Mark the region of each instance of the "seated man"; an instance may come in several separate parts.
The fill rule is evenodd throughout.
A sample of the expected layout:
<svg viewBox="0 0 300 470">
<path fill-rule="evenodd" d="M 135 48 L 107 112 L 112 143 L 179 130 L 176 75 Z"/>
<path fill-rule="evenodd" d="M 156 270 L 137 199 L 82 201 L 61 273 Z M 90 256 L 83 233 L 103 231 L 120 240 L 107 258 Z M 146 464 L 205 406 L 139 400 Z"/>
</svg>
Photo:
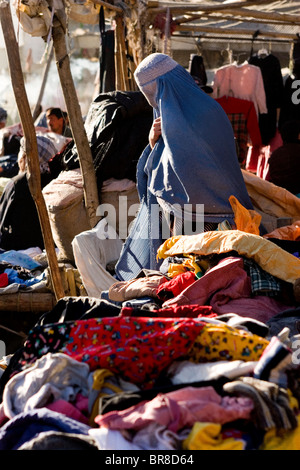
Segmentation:
<svg viewBox="0 0 300 470">
<path fill-rule="evenodd" d="M 0 109 L 0 129 L 2 129 L 6 127 L 7 117 L 7 113 L 5 109 L 1 108 Z"/>
<path fill-rule="evenodd" d="M 51 131 L 63 136 L 72 138 L 72 134 L 70 129 L 68 126 L 68 117 L 66 112 L 64 112 L 59 108 L 51 107 L 53 108 L 48 108 L 46 111 L 46 115 L 47 125 L 48 127 Z"/>
<path fill-rule="evenodd" d="M 23 250 L 32 247 L 36 247 L 44 248 L 44 242 L 39 220 L 37 209 L 29 188 L 27 177 L 27 158 L 25 150 L 25 140 L 23 137 L 20 142 L 20 149 L 18 157 L 19 172 L 16 176 L 12 177 L 5 187 L 0 199 L 0 248 L 4 250 Z M 37 143 L 41 177 L 41 186 L 42 188 L 51 181 L 52 177 L 48 163 L 50 159 L 54 156 L 57 150 L 53 142 L 46 136 L 37 136 Z"/>
<path fill-rule="evenodd" d="M 286 189 L 293 194 L 300 196 L 300 181 L 299 177 L 300 171 L 300 121 L 295 120 L 284 123 L 280 131 L 283 142 L 283 145 L 274 151 L 269 159 L 269 169 L 270 181 L 278 186 Z"/>
</svg>

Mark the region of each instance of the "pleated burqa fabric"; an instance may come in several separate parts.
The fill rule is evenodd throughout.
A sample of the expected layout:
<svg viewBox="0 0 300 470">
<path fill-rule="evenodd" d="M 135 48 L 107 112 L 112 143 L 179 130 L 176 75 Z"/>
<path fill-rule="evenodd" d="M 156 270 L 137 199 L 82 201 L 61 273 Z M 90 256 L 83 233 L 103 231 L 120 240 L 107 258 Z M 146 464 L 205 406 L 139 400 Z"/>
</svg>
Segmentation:
<svg viewBox="0 0 300 470">
<path fill-rule="evenodd" d="M 182 219 L 193 219 L 197 213 L 200 221 L 202 213 L 204 223 L 208 222 L 217 223 L 227 219 L 229 223 L 234 223 L 234 215 L 228 198 L 233 194 L 246 209 L 253 209 L 242 175 L 237 157 L 232 126 L 226 114 L 218 103 L 199 88 L 189 73 L 180 65 L 165 54 L 155 53 L 145 58 L 135 71 L 135 79 L 140 89 L 154 109 L 154 118 L 161 116 L 162 134 L 152 150 L 149 144 L 140 157 L 137 168 L 137 184 L 141 205 L 140 211 L 124 245 L 116 269 L 117 277 L 121 280 L 130 279 L 137 276 L 141 269 L 158 269 L 159 265 L 156 258 L 157 250 L 164 239 L 168 238 L 168 234 L 163 232 L 161 221 L 166 213 L 182 214 Z M 163 208 L 163 214 L 159 216 L 159 208 Z"/>
</svg>

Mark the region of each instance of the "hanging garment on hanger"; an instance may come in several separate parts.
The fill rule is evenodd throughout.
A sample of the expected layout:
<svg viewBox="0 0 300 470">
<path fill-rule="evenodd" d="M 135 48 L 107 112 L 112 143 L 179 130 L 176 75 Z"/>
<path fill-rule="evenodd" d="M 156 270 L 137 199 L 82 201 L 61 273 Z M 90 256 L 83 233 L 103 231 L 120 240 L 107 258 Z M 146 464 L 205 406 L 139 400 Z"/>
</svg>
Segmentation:
<svg viewBox="0 0 300 470">
<path fill-rule="evenodd" d="M 269 53 L 268 49 L 264 48 L 263 48 L 259 49 L 259 50 L 256 55 L 258 56 L 256 57 L 263 58 L 264 58 L 268 56 L 269 54 Z"/>
<path fill-rule="evenodd" d="M 208 94 L 211 94 L 213 91 L 212 87 L 210 87 L 207 83 L 207 76 L 203 59 L 203 57 L 195 54 L 191 54 L 190 56 L 189 67 L 189 72 L 194 79 L 195 81 L 202 90 Z"/>
<path fill-rule="evenodd" d="M 271 139 L 275 136 L 277 125 L 277 120 L 278 110 L 282 107 L 283 93 L 283 80 L 280 63 L 277 57 L 272 54 L 260 54 L 260 50 L 258 53 L 249 58 L 249 64 L 259 67 L 261 71 L 263 80 L 264 88 L 266 96 L 266 102 L 268 113 L 266 114 L 259 114 L 259 125 L 263 144 L 268 145 Z"/>
<path fill-rule="evenodd" d="M 263 80 L 260 68 L 256 66 L 246 63 L 238 65 L 233 64 L 222 67 L 216 71 L 213 86 L 213 98 L 219 98 L 223 96 L 231 96 L 253 102 L 257 113 L 267 113 L 266 97 L 264 87 Z"/>
<path fill-rule="evenodd" d="M 245 165 L 248 149 L 248 144 L 251 142 L 252 146 L 259 147 L 262 145 L 261 136 L 257 116 L 253 102 L 237 98 L 223 96 L 225 97 L 217 98 L 216 100 L 222 107 L 226 113 L 232 125 L 238 148 L 238 159 L 241 166 Z"/>
<path fill-rule="evenodd" d="M 207 83 L 207 76 L 203 59 L 203 57 L 199 55 L 193 54 L 192 53 L 190 57 L 189 68 L 189 72 L 193 77 L 197 77 L 200 81 L 202 85 L 206 85 Z"/>
<path fill-rule="evenodd" d="M 298 61 L 299 63 L 300 57 L 300 36 L 298 32 L 297 34 L 297 39 L 294 40 L 293 45 L 292 55 L 293 61 L 294 63 Z"/>
<path fill-rule="evenodd" d="M 300 76 L 300 63 L 294 61 L 293 74 L 288 76 L 285 81 L 284 86 L 283 96 L 283 100 L 280 113 L 279 122 L 278 126 L 280 131 L 283 124 L 288 121 L 296 120 L 300 120 L 300 98 L 299 100 L 300 92 L 299 84 Z"/>
<path fill-rule="evenodd" d="M 100 41 L 99 54 L 99 70 L 100 74 L 99 79 L 99 93 L 103 93 L 113 91 L 115 90 L 115 74 L 114 51 L 114 30 L 105 30 L 105 26 L 104 11 L 103 6 L 101 6 L 99 16 Z"/>
</svg>

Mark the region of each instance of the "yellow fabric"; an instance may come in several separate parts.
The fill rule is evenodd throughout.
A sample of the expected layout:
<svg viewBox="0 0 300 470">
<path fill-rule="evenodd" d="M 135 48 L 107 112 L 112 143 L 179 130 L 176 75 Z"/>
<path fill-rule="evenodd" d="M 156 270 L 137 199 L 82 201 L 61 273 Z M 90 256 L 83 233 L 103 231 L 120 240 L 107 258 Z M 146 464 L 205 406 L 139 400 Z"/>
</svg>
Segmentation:
<svg viewBox="0 0 300 470">
<path fill-rule="evenodd" d="M 240 230 L 248 233 L 252 233 L 258 235 L 260 234 L 259 225 L 260 227 L 261 219 L 262 217 L 256 211 L 247 209 L 238 201 L 236 197 L 232 195 L 228 198 L 231 205 L 232 209 L 234 213 L 234 219 L 237 230 Z"/>
<path fill-rule="evenodd" d="M 112 372 L 106 369 L 100 369 L 93 372 L 93 382 L 92 389 L 99 391 L 98 395 L 93 404 L 91 413 L 89 417 L 89 423 L 91 427 L 95 426 L 95 421 L 94 423 L 95 418 L 99 413 L 99 402 L 100 398 L 108 394 L 100 391 L 105 388 L 111 389 L 110 390 L 115 393 L 121 393 L 123 389 L 105 380 L 115 375 Z"/>
<path fill-rule="evenodd" d="M 168 273 L 167 273 L 169 277 L 173 278 L 178 275 L 187 272 L 186 266 L 183 264 L 181 264 L 171 263 L 168 268 Z"/>
<path fill-rule="evenodd" d="M 284 250 L 270 241 L 258 235 L 252 234 L 237 230 L 230 230 L 226 231 L 212 231 L 190 236 L 182 236 L 172 244 L 172 237 L 160 246 L 157 253 L 159 258 L 165 258 L 181 254 L 185 255 L 191 253 L 203 256 L 214 254 L 226 253 L 232 251 L 236 251 L 239 255 L 251 258 L 263 269 L 279 279 L 292 283 L 300 277 L 300 259 Z"/>
<path fill-rule="evenodd" d="M 243 441 L 230 438 L 223 439 L 220 433 L 222 428 L 220 424 L 216 423 L 204 422 L 196 422 L 193 426 L 191 431 L 187 438 L 183 442 L 182 446 L 184 450 L 244 450 L 244 445 Z"/>
<path fill-rule="evenodd" d="M 270 341 L 258 336 L 247 331 L 231 327 L 227 325 L 215 325 L 211 324 L 206 326 L 201 330 L 188 354 L 188 358 L 193 362 L 217 361 L 224 360 L 229 360 L 258 361 Z"/>
<path fill-rule="evenodd" d="M 182 259 L 182 264 L 174 263 L 169 263 L 167 275 L 172 278 L 180 274 L 184 273 L 188 271 L 193 271 L 196 276 L 200 277 L 200 275 L 205 273 L 209 266 L 206 260 L 200 260 L 196 259 L 196 256 L 192 255 L 188 255 Z M 175 239 L 178 237 L 174 237 Z"/>
<path fill-rule="evenodd" d="M 259 209 L 266 214 L 268 214 L 279 218 L 282 217 L 298 217 L 300 214 L 300 199 L 285 189 L 278 186 L 255 175 L 243 169 L 241 169 L 247 190 L 255 208 Z"/>
<path fill-rule="evenodd" d="M 300 450 L 300 416 L 298 416 L 297 419 L 298 424 L 297 428 L 292 431 L 285 432 L 279 431 L 275 428 L 270 430 L 265 434 L 263 442 L 259 449 L 260 450 Z"/>
<path fill-rule="evenodd" d="M 167 250 L 171 248 L 182 236 L 183 235 L 179 235 L 171 237 L 164 242 L 165 249 Z M 157 260 L 159 258 L 158 254 L 157 256 Z"/>
<path fill-rule="evenodd" d="M 92 388 L 95 390 L 100 390 L 102 389 L 106 378 L 114 376 L 112 375 L 114 374 L 110 371 L 106 369 L 100 369 L 93 372 L 93 384 Z"/>
</svg>

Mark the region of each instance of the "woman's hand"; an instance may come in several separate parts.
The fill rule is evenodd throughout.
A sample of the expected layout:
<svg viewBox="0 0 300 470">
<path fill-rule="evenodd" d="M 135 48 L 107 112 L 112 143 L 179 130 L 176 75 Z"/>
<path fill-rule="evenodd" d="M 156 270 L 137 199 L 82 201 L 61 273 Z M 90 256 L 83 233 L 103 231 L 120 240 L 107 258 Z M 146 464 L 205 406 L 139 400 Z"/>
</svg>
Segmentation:
<svg viewBox="0 0 300 470">
<path fill-rule="evenodd" d="M 161 117 L 159 117 L 154 120 L 151 128 L 149 134 L 149 142 L 152 149 L 159 138 L 161 134 Z"/>
</svg>

